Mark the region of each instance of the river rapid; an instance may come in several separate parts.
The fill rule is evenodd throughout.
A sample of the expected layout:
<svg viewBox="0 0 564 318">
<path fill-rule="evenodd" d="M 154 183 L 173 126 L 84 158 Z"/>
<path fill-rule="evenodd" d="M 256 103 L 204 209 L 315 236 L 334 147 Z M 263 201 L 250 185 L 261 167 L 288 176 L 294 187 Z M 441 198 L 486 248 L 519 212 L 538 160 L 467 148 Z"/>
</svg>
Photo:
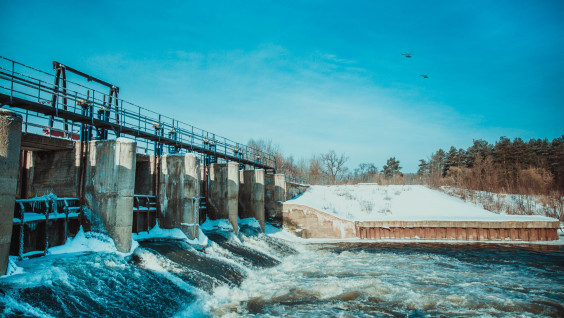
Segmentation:
<svg viewBox="0 0 564 318">
<path fill-rule="evenodd" d="M 529 245 L 430 243 L 368 243 L 306 244 L 288 241 L 258 233 L 251 229 L 243 229 L 238 237 L 227 233 L 207 233 L 211 243 L 203 250 L 198 250 L 181 241 L 157 240 L 143 242 L 131 255 L 97 252 L 47 256 L 20 262 L 25 272 L 0 279 L 0 313 L 6 317 L 279 317 L 468 317 L 564 317 L 564 248 L 560 246 Z"/>
</svg>

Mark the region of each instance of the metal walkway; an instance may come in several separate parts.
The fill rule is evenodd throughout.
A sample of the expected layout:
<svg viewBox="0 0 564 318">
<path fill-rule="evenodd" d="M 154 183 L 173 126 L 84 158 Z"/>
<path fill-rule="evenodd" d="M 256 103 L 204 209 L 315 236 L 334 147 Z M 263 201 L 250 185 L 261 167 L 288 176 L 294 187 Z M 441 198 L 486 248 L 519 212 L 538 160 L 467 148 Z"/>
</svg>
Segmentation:
<svg viewBox="0 0 564 318">
<path fill-rule="evenodd" d="M 57 62 L 53 62 L 54 75 L 0 56 L 0 105 L 6 105 L 22 115 L 24 121 L 22 130 L 27 133 L 32 133 L 78 141 L 114 139 L 125 135 L 136 140 L 138 153 L 161 155 L 167 153 L 195 152 L 202 155 L 202 161 L 205 165 L 215 162 L 236 162 L 253 167 L 276 171 L 276 161 L 274 155 L 247 146 L 141 107 L 118 98 L 119 87 L 115 86 Z M 67 80 L 67 71 L 79 76 L 77 81 Z M 93 84 L 110 88 L 108 93 L 93 88 Z M 87 84 L 78 83 L 79 79 L 88 80 Z"/>
</svg>

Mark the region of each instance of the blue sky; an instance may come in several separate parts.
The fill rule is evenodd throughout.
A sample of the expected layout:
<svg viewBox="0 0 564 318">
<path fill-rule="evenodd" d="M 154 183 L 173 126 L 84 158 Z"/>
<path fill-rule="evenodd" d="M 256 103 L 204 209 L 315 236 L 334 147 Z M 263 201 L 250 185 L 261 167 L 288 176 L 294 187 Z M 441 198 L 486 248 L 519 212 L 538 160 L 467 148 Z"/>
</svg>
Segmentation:
<svg viewBox="0 0 564 318">
<path fill-rule="evenodd" d="M 363 162 L 372 162 L 381 168 L 388 157 L 395 156 L 407 172 L 416 172 L 418 162 L 439 148 L 468 147 L 475 138 L 494 143 L 501 135 L 510 138 L 557 138 L 564 133 L 564 1 L 278 1 L 160 1 L 0 1 L 0 55 L 49 72 L 53 59 L 120 86 L 120 97 L 237 141 L 246 142 L 251 138 L 271 139 L 287 155 L 306 158 L 332 149 L 349 157 L 350 169 Z M 405 52 L 414 52 L 411 60 L 401 56 Z M 430 74 L 428 79 L 421 78 L 420 74 Z"/>
</svg>

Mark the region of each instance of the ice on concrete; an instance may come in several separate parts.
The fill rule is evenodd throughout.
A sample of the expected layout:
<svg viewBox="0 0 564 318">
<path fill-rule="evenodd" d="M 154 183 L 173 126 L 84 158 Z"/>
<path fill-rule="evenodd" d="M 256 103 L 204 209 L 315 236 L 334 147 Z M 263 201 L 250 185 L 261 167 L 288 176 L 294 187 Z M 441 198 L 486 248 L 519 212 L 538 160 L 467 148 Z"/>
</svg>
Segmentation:
<svg viewBox="0 0 564 318">
<path fill-rule="evenodd" d="M 82 227 L 82 225 L 74 238 L 69 237 L 64 245 L 57 246 L 49 248 L 48 254 L 60 254 L 84 252 L 108 252 L 113 253 L 117 252 L 114 242 L 110 237 L 105 234 L 91 231 L 89 232 L 84 232 Z"/>
<path fill-rule="evenodd" d="M 118 142 L 123 143 L 135 143 L 135 140 L 134 140 L 130 138 L 123 137 L 119 137 L 115 140 Z"/>
<path fill-rule="evenodd" d="M 238 225 L 241 226 L 246 226 L 256 228 L 261 228 L 260 222 L 256 219 L 251 217 L 251 218 L 238 219 Z"/>
<path fill-rule="evenodd" d="M 199 234 L 197 239 L 190 240 L 182 230 L 178 228 L 170 229 L 165 229 L 159 228 L 158 219 L 156 225 L 147 232 L 133 233 L 132 236 L 133 240 L 137 241 L 141 241 L 151 239 L 172 239 L 183 240 L 192 245 L 207 246 L 208 242 L 207 236 L 199 228 Z"/>
<path fill-rule="evenodd" d="M 234 231 L 233 227 L 231 223 L 228 219 L 221 219 L 213 220 L 207 219 L 201 226 L 200 224 L 200 228 L 205 231 Z"/>
<path fill-rule="evenodd" d="M 16 262 L 17 260 L 17 256 L 9 256 L 7 271 L 5 275 L 0 276 L 0 278 L 4 278 L 13 275 L 15 275 L 24 273 L 24 269 L 23 268 L 18 266 Z"/>
</svg>

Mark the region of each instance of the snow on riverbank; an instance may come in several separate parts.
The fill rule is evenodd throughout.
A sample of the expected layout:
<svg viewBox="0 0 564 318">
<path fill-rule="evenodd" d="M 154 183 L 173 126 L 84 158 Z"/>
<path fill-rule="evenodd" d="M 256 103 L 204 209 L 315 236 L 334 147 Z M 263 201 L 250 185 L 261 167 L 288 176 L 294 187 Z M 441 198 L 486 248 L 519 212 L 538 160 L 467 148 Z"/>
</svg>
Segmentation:
<svg viewBox="0 0 564 318">
<path fill-rule="evenodd" d="M 450 195 L 475 204 L 480 206 L 489 211 L 500 214 L 523 215 L 539 215 L 557 218 L 564 221 L 564 197 L 560 197 L 541 195 L 528 195 L 516 194 L 494 193 L 482 191 L 472 190 L 444 186 L 439 189 Z"/>
<path fill-rule="evenodd" d="M 323 186 L 312 186 L 302 195 L 284 203 L 303 205 L 334 215 L 340 218 L 355 221 L 555 221 L 556 219 L 540 216 L 520 216 L 492 213 L 476 205 L 423 186 L 412 185 L 408 186 L 395 185 L 383 186 L 371 184 L 359 184 L 357 185 Z"/>
</svg>

